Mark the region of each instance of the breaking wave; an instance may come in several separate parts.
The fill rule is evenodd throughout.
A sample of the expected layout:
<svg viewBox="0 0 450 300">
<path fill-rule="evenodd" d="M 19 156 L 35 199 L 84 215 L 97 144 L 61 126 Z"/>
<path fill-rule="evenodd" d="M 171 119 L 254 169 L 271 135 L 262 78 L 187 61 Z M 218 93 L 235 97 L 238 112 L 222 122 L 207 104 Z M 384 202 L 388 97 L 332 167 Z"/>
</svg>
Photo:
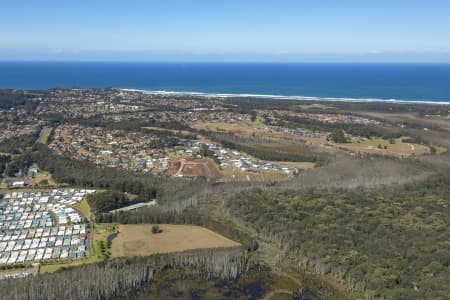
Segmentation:
<svg viewBox="0 0 450 300">
<path fill-rule="evenodd" d="M 147 94 L 161 95 L 192 96 L 226 98 L 244 98 L 267 99 L 297 100 L 318 101 L 331 101 L 354 102 L 384 102 L 389 103 L 412 104 L 425 104 L 446 105 L 450 105 L 450 101 L 416 100 L 387 99 L 375 98 L 357 98 L 341 97 L 342 98 L 329 97 L 296 96 L 261 94 L 239 93 L 234 94 L 232 93 L 210 93 L 187 91 L 175 91 L 155 90 L 133 89 L 125 89 L 123 88 L 119 90 L 141 92 Z"/>
</svg>

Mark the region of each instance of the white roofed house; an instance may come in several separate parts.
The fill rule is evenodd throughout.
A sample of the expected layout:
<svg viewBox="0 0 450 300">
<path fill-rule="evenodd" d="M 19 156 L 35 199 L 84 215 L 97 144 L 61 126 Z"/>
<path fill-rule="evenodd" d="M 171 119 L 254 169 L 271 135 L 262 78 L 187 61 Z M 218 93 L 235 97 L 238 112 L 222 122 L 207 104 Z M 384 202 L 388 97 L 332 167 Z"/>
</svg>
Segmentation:
<svg viewBox="0 0 450 300">
<path fill-rule="evenodd" d="M 12 181 L 11 187 L 14 188 L 22 188 L 26 186 L 24 185 L 26 185 L 24 181 L 14 181 L 13 183 Z"/>
</svg>

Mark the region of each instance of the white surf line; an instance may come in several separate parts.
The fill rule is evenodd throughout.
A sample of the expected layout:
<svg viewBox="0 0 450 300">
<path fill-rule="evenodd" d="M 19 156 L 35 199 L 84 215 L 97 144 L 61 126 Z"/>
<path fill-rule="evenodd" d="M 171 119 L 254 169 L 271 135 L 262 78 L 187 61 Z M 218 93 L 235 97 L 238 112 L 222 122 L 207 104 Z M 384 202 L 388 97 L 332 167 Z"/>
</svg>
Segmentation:
<svg viewBox="0 0 450 300">
<path fill-rule="evenodd" d="M 176 91 L 149 90 L 139 89 L 134 89 L 116 88 L 119 90 L 131 92 L 140 92 L 146 94 L 158 95 L 193 96 L 205 97 L 230 98 L 234 97 L 239 98 L 269 99 L 293 100 L 308 101 L 324 101 L 331 102 L 335 101 L 340 102 L 355 102 L 359 103 L 372 102 L 376 102 L 400 104 L 419 104 L 442 105 L 450 105 L 450 101 L 417 100 L 382 99 L 378 98 L 356 98 L 344 97 L 340 98 L 328 97 L 299 96 L 274 95 L 266 94 L 241 94 L 219 93 L 206 93 L 198 92 Z"/>
</svg>

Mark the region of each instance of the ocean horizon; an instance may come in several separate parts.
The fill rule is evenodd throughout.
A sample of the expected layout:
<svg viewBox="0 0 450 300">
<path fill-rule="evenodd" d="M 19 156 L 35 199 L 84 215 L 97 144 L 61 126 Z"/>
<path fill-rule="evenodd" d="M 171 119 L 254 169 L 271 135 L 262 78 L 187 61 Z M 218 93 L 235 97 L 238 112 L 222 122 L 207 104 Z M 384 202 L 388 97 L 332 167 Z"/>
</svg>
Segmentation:
<svg viewBox="0 0 450 300">
<path fill-rule="evenodd" d="M 248 63 L 140 62 L 0 62 L 0 89 L 7 89 L 93 88 L 114 88 L 143 91 L 149 93 L 176 94 L 185 94 L 203 96 L 230 97 L 273 98 L 301 100 L 342 101 L 376 101 L 450 104 L 450 64 L 434 64 L 352 63 Z"/>
</svg>

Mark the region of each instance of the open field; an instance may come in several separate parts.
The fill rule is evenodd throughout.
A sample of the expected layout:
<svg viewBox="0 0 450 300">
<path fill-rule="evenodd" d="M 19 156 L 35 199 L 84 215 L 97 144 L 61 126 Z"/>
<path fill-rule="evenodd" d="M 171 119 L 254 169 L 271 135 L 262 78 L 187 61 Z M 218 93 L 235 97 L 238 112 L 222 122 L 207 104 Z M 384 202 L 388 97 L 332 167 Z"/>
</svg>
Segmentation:
<svg viewBox="0 0 450 300">
<path fill-rule="evenodd" d="M 44 127 L 41 131 L 38 140 L 38 142 L 43 144 L 47 144 L 48 139 L 52 131 L 52 128 L 50 127 Z"/>
<path fill-rule="evenodd" d="M 166 131 L 171 132 L 177 134 L 188 135 L 192 135 L 192 133 L 188 131 L 184 130 L 166 129 L 167 128 L 155 127 L 143 127 L 143 129 L 146 129 L 154 131 Z"/>
<path fill-rule="evenodd" d="M 217 248 L 224 247 L 233 247 L 241 245 L 224 237 L 208 229 L 202 227 L 189 225 L 173 225 L 167 224 L 159 225 L 162 232 L 155 234 L 151 233 L 152 225 L 146 224 L 138 225 L 119 225 L 118 230 L 119 234 L 112 242 L 112 257 L 131 256 L 144 256 L 159 253 L 166 253 L 183 251 L 195 249 Z"/>
<path fill-rule="evenodd" d="M 73 207 L 83 214 L 83 216 L 91 220 L 91 210 L 86 198 L 84 198 L 84 199 Z"/>
<path fill-rule="evenodd" d="M 378 154 L 395 156 L 400 157 L 407 157 L 413 155 L 420 155 L 430 153 L 430 148 L 424 145 L 401 142 L 403 138 L 395 139 L 395 143 L 391 144 L 389 140 L 385 140 L 380 138 L 370 139 L 352 138 L 352 143 L 342 144 L 337 144 L 338 147 L 357 153 L 361 153 Z"/>
<path fill-rule="evenodd" d="M 257 130 L 264 127 L 264 124 L 254 124 L 256 123 L 242 121 L 242 122 L 231 123 L 219 122 L 203 122 L 192 125 L 193 128 L 206 130 L 211 131 L 224 131 L 231 132 L 235 134 L 239 134 L 248 135 Z"/>
<path fill-rule="evenodd" d="M 436 153 L 439 154 L 445 153 L 447 150 L 446 148 L 438 146 L 434 147 L 436 148 Z"/>
</svg>

